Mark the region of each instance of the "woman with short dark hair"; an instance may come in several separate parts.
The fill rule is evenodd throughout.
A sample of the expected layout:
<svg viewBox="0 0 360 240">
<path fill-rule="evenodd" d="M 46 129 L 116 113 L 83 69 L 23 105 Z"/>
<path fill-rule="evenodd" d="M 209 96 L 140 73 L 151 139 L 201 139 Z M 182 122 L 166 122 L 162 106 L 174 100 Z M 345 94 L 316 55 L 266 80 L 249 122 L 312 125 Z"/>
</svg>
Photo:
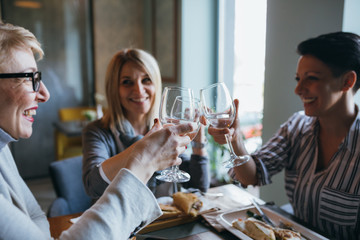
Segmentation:
<svg viewBox="0 0 360 240">
<path fill-rule="evenodd" d="M 299 58 L 295 80 L 298 82 L 295 91 L 303 103 L 304 110 L 296 113 L 283 123 L 277 133 L 265 144 L 258 150 L 252 154 L 249 162 L 230 171 L 231 175 L 245 186 L 270 184 L 272 176 L 284 169 L 285 173 L 285 188 L 296 217 L 337 239 L 359 239 L 360 231 L 360 121 L 359 107 L 354 103 L 354 96 L 360 85 L 360 38 L 357 34 L 342 32 L 336 32 L 322 35 L 302 42 L 298 47 Z M 248 154 L 243 144 L 240 129 L 240 122 L 237 118 L 230 130 L 226 129 L 219 130 L 209 127 L 209 133 L 220 143 L 225 143 L 224 134 L 230 133 L 235 151 L 240 155 Z M 238 101 L 234 100 L 237 107 Z"/>
</svg>

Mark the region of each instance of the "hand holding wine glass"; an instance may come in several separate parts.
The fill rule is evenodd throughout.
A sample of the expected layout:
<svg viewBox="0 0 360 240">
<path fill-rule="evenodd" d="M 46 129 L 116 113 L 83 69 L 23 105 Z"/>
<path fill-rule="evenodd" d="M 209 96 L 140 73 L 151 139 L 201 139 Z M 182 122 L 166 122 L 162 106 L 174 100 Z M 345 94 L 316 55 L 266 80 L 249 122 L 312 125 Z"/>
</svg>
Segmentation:
<svg viewBox="0 0 360 240">
<path fill-rule="evenodd" d="M 192 90 L 188 88 L 174 87 L 165 87 L 162 97 L 160 108 L 160 115 L 159 113 L 160 120 L 163 125 L 173 124 L 177 125 L 178 124 L 189 122 L 199 124 L 199 119 L 196 114 L 196 109 Z M 186 182 L 190 180 L 190 175 L 187 173 L 178 169 L 178 166 L 174 166 L 170 168 L 172 169 L 163 170 L 161 174 L 155 178 L 163 181 L 170 182 Z M 197 130 L 187 134 L 192 140 L 195 137 L 197 133 Z"/>
<path fill-rule="evenodd" d="M 199 100 L 193 99 L 188 98 L 183 96 L 177 96 L 174 101 L 171 111 L 171 118 L 168 118 L 167 123 L 179 124 L 188 122 L 192 122 L 196 123 L 198 127 L 192 132 L 185 134 L 190 137 L 191 140 L 193 140 L 197 134 L 199 128 L 200 120 L 200 105 Z"/>
<path fill-rule="evenodd" d="M 209 121 L 210 125 L 216 128 L 228 128 L 232 125 L 236 115 L 236 110 L 229 92 L 225 84 L 223 83 L 217 83 L 200 90 L 201 102 L 205 118 Z M 227 133 L 225 136 L 228 145 L 230 149 L 230 158 L 222 163 L 228 168 L 232 168 L 243 164 L 249 161 L 249 156 L 237 156 L 234 151 L 229 138 L 230 137 Z"/>
</svg>

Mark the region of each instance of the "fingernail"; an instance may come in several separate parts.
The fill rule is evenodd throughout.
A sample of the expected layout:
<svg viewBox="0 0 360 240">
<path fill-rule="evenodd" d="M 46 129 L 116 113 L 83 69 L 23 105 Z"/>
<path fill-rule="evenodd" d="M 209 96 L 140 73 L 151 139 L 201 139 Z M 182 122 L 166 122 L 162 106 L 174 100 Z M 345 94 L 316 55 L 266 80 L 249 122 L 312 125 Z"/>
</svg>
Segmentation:
<svg viewBox="0 0 360 240">
<path fill-rule="evenodd" d="M 154 124 L 155 124 L 159 121 L 158 120 L 156 117 L 154 120 Z"/>
<path fill-rule="evenodd" d="M 185 149 L 187 149 L 187 146 L 185 146 Z"/>
</svg>

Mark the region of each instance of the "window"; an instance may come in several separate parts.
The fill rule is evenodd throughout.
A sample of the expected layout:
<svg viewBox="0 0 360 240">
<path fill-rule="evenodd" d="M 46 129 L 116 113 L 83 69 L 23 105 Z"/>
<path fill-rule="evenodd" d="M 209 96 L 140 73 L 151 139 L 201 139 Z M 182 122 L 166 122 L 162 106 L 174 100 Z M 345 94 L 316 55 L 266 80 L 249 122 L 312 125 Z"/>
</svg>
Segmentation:
<svg viewBox="0 0 360 240">
<path fill-rule="evenodd" d="M 261 137 L 263 108 L 263 94 L 265 62 L 266 24 L 266 10 L 267 4 L 266 0 L 249 1 L 247 0 L 237 0 L 235 1 L 220 1 L 219 24 L 219 81 L 224 81 L 232 92 L 234 98 L 238 98 L 240 103 L 239 110 L 241 125 L 245 139 L 245 144 L 248 151 L 252 152 L 258 148 L 262 143 Z"/>
<path fill-rule="evenodd" d="M 265 63 L 266 24 L 266 0 L 250 1 L 245 0 L 235 1 L 235 33 L 234 50 L 235 54 L 234 59 L 234 88 L 233 97 L 239 99 L 240 103 L 239 110 L 244 136 L 246 139 L 246 147 L 249 152 L 256 150 L 262 143 L 261 138 L 263 107 L 263 94 Z"/>
</svg>

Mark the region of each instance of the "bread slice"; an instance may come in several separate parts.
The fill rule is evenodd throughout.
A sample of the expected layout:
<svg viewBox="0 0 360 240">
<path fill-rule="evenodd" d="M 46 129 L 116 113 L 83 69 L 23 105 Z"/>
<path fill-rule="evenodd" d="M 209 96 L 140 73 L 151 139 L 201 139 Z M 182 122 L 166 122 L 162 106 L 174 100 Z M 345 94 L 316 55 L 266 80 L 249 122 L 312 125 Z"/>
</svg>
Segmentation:
<svg viewBox="0 0 360 240">
<path fill-rule="evenodd" d="M 278 239 L 285 240 L 301 240 L 301 236 L 300 233 L 287 229 L 277 228 L 274 229 L 274 230 L 276 238 Z"/>
<path fill-rule="evenodd" d="M 265 223 L 261 221 L 254 218 L 249 218 L 245 220 L 240 219 L 233 222 L 232 225 L 236 228 L 255 240 L 276 240 L 274 231 L 272 227 Z"/>
<path fill-rule="evenodd" d="M 163 213 L 157 220 L 167 219 L 177 217 L 183 214 L 177 207 L 170 205 L 162 204 L 160 203 L 159 205 Z"/>
<path fill-rule="evenodd" d="M 178 192 L 173 194 L 173 202 L 175 206 L 184 212 L 184 213 L 195 217 L 196 216 L 198 215 L 198 212 L 201 208 L 203 204 L 198 198 L 195 194 L 191 193 Z"/>
</svg>

